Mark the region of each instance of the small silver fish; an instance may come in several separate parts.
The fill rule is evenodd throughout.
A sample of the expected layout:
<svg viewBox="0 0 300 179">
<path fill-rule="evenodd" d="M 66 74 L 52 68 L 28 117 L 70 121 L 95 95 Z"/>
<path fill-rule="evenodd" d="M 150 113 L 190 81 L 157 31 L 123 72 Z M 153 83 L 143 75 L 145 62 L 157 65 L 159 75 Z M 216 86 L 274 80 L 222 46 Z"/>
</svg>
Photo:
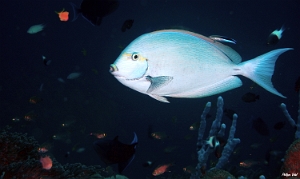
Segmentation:
<svg viewBox="0 0 300 179">
<path fill-rule="evenodd" d="M 267 45 L 274 45 L 278 43 L 282 36 L 282 34 L 285 29 L 285 28 L 283 25 L 280 30 L 277 30 L 277 29 L 272 32 L 269 36 L 267 40 Z"/>
<path fill-rule="evenodd" d="M 57 80 L 62 83 L 65 83 L 64 79 L 60 78 L 57 79 Z"/>
<path fill-rule="evenodd" d="M 49 66 L 51 62 L 51 60 L 49 60 L 44 56 L 42 56 L 42 59 L 45 66 Z"/>
<path fill-rule="evenodd" d="M 222 42 L 224 42 L 236 44 L 236 40 L 235 40 L 232 38 L 227 37 L 223 36 L 216 35 L 212 35 L 210 36 L 209 37 L 209 38 L 215 41 Z"/>
<path fill-rule="evenodd" d="M 80 75 L 81 77 L 81 73 L 75 72 L 74 73 L 70 73 L 67 77 L 67 79 L 75 79 L 79 77 Z"/>
<path fill-rule="evenodd" d="M 38 33 L 39 32 L 43 30 L 45 26 L 45 24 L 37 24 L 39 25 L 34 25 L 30 27 L 27 31 L 27 33 L 32 34 Z"/>
<path fill-rule="evenodd" d="M 293 48 L 286 48 L 274 50 L 250 60 L 243 62 L 241 56 L 231 48 L 209 38 L 192 32 L 181 30 L 162 30 L 142 35 L 129 44 L 121 53 L 114 63 L 110 67 L 110 72 L 119 82 L 128 87 L 162 102 L 169 102 L 165 97 L 188 98 L 198 98 L 221 93 L 241 86 L 242 82 L 236 75 L 245 76 L 258 84 L 268 91 L 281 97 L 285 97 L 273 87 L 271 80 L 274 71 L 275 63 L 279 55 Z"/>
</svg>

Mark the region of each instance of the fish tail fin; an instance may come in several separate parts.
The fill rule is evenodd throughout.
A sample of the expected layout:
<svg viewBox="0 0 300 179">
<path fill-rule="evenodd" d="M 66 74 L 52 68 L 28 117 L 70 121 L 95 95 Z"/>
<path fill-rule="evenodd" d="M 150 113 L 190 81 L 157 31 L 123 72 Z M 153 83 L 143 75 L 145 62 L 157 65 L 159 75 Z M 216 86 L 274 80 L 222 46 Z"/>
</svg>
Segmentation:
<svg viewBox="0 0 300 179">
<path fill-rule="evenodd" d="M 80 12 L 78 8 L 77 9 L 76 5 L 70 2 L 71 7 L 72 5 L 74 15 L 73 18 L 72 22 L 74 22 L 78 17 Z"/>
<path fill-rule="evenodd" d="M 268 91 L 283 98 L 287 98 L 284 96 L 276 90 L 273 86 L 271 79 L 274 71 L 275 63 L 278 57 L 283 53 L 289 50 L 293 50 L 293 48 L 284 48 L 280 49 L 274 50 L 259 56 L 251 60 L 240 63 L 239 65 L 241 69 L 241 75 L 242 75 L 250 79 Z"/>
<path fill-rule="evenodd" d="M 284 24 L 283 24 L 280 30 L 282 32 L 286 30 L 284 29 L 286 29 Z"/>
</svg>

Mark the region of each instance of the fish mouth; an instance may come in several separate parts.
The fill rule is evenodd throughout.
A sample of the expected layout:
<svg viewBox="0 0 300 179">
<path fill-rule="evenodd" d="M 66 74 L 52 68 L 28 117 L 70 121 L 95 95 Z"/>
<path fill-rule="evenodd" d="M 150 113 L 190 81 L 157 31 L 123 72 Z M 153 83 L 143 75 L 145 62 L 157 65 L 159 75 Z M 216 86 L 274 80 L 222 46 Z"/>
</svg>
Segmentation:
<svg viewBox="0 0 300 179">
<path fill-rule="evenodd" d="M 118 68 L 115 64 L 111 64 L 110 67 L 109 72 L 116 78 L 120 78 L 130 81 L 130 80 L 135 81 L 133 80 L 138 80 L 144 77 L 148 69 L 148 65 L 144 73 L 143 75 L 142 73 L 142 76 L 135 78 L 127 78 L 124 76 L 122 76 L 118 73 L 120 72 Z"/>
<path fill-rule="evenodd" d="M 109 70 L 110 73 L 116 78 L 126 78 L 120 75 L 118 75 L 119 70 L 117 66 L 115 64 L 111 64 Z"/>
<path fill-rule="evenodd" d="M 115 64 L 111 64 L 110 67 L 109 71 L 112 73 L 118 71 L 118 69 L 116 65 Z"/>
</svg>

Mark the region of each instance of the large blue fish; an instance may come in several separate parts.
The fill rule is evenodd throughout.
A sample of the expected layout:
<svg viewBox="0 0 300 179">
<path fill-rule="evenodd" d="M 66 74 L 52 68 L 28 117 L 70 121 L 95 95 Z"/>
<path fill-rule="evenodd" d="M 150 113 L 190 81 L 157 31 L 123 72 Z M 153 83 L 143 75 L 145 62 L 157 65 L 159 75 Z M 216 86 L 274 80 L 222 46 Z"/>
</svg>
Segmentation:
<svg viewBox="0 0 300 179">
<path fill-rule="evenodd" d="M 281 97 L 285 97 L 273 87 L 271 80 L 274 71 L 275 63 L 279 55 L 293 48 L 286 48 L 274 50 L 250 60 L 243 62 L 241 56 L 231 48 L 219 42 L 198 34 L 192 32 L 181 30 L 162 30 L 145 34 L 139 37 L 132 42 L 124 49 L 116 60 L 110 67 L 110 72 L 120 82 L 126 86 L 151 97 L 163 102 L 169 102 L 165 97 L 189 98 L 196 98 L 209 96 L 227 91 L 241 86 L 242 82 L 237 75 L 242 75 L 252 80 L 268 91 Z"/>
</svg>

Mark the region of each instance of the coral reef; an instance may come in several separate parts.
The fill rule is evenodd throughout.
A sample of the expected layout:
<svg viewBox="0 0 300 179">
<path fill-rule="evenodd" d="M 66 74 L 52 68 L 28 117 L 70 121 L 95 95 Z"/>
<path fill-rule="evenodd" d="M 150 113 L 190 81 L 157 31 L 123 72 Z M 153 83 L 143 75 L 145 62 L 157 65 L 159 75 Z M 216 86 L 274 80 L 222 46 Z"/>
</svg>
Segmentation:
<svg viewBox="0 0 300 179">
<path fill-rule="evenodd" d="M 196 168 L 196 172 L 191 175 L 190 179 L 197 179 L 206 175 L 205 170 L 207 161 L 209 156 L 215 149 L 207 145 L 206 146 L 206 142 L 203 138 L 206 127 L 206 116 L 210 110 L 211 104 L 212 103 L 208 102 L 205 107 L 201 116 L 200 124 L 198 132 L 197 150 L 198 156 L 198 163 Z M 237 114 L 234 114 L 232 124 L 227 142 L 217 163 L 215 167 L 210 169 L 210 170 L 219 169 L 221 168 L 227 163 L 228 159 L 233 151 L 233 150 L 238 143 L 240 143 L 240 139 L 238 138 L 234 138 L 234 136 L 236 129 L 236 122 L 238 117 Z M 222 97 L 218 97 L 217 106 L 217 111 L 215 120 L 213 122 L 209 132 L 209 137 L 215 136 L 216 137 L 224 137 L 225 133 L 226 126 L 225 124 L 221 124 L 221 120 L 223 115 L 223 107 L 224 103 Z"/>
<path fill-rule="evenodd" d="M 283 103 L 282 102 L 280 106 L 284 114 L 288 120 L 292 127 L 294 127 L 296 130 L 295 135 L 295 139 L 299 139 L 300 137 L 300 93 L 297 95 L 299 95 L 299 99 L 298 112 L 298 117 L 297 124 L 295 121 L 290 115 L 287 109 L 285 104 Z"/>
<path fill-rule="evenodd" d="M 297 178 L 299 179 L 300 177 L 300 139 L 298 139 L 291 144 L 289 148 L 286 152 L 286 154 L 284 158 L 284 162 L 282 167 L 281 170 L 281 177 L 287 179 Z"/>
<path fill-rule="evenodd" d="M 89 178 L 97 179 L 108 177 L 106 169 L 98 165 L 94 166 L 86 166 L 79 163 L 62 165 L 55 160 L 55 158 L 51 157 L 53 164 L 52 168 L 49 170 L 45 170 L 39 160 L 41 156 L 38 152 L 38 143 L 33 137 L 29 137 L 25 134 L 8 132 L 9 128 L 7 127 L 0 131 L 0 171 L 1 179 L 31 179 L 42 178 L 47 179 L 51 178 L 60 179 L 91 179 Z"/>
<path fill-rule="evenodd" d="M 284 158 L 283 165 L 281 169 L 281 178 L 293 179 L 294 178 L 300 178 L 300 93 L 298 93 L 299 97 L 298 116 L 297 124 L 295 121 L 290 115 L 287 109 L 286 110 L 286 106 L 283 102 L 281 105 L 281 108 L 284 114 L 288 120 L 292 127 L 296 128 L 295 137 L 296 140 L 291 144 L 289 148 L 286 152 L 286 154 Z"/>
<path fill-rule="evenodd" d="M 230 176 L 230 179 L 235 179 L 235 177 L 228 172 L 220 169 L 214 168 L 216 169 L 212 169 L 207 172 L 203 178 L 204 179 L 228 179 Z"/>
</svg>

